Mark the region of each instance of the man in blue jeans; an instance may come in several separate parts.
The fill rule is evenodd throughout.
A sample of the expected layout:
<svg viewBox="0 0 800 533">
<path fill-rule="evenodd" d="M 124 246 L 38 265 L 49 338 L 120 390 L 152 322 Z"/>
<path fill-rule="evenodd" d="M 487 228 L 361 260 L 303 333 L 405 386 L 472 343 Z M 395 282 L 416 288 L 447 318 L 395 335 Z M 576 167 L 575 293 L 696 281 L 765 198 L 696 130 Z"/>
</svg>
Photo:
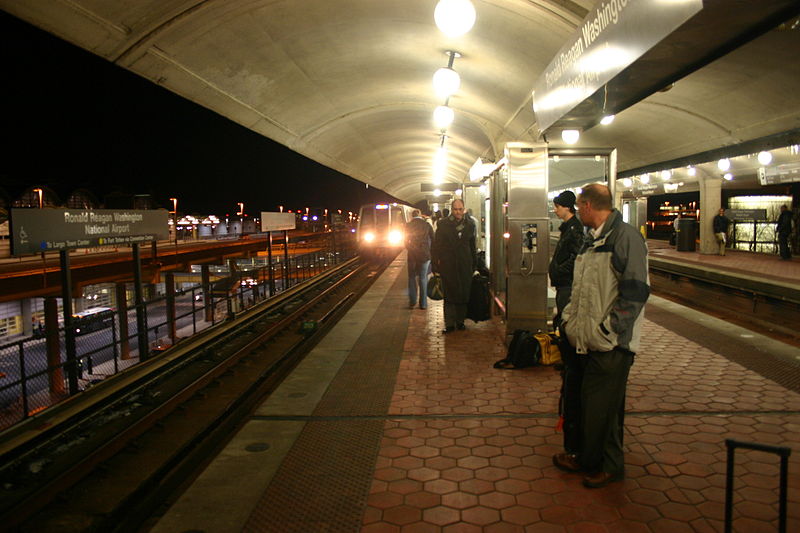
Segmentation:
<svg viewBox="0 0 800 533">
<path fill-rule="evenodd" d="M 408 281 L 409 297 L 409 308 L 415 308 L 417 301 L 417 295 L 419 292 L 419 307 L 424 310 L 427 306 L 427 279 L 431 258 L 431 246 L 434 236 L 432 227 L 421 216 L 420 210 L 414 209 L 412 213 L 412 220 L 407 223 L 405 229 L 405 246 L 407 250 Z"/>
</svg>

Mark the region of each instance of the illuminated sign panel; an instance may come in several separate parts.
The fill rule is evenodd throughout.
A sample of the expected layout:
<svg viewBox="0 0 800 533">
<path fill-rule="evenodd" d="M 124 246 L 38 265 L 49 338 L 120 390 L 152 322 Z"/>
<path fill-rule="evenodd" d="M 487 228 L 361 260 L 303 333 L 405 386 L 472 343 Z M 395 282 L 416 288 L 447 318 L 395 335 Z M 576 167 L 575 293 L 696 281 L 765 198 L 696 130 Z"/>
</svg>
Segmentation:
<svg viewBox="0 0 800 533">
<path fill-rule="evenodd" d="M 161 239 L 168 240 L 168 212 L 164 210 L 113 210 L 103 209 L 89 210 L 54 208 L 36 209 L 12 208 L 10 220 L 11 248 L 14 256 L 43 252 L 100 246 L 126 245 Z"/>
<path fill-rule="evenodd" d="M 271 231 L 292 230 L 296 228 L 295 219 L 295 214 L 290 212 L 261 212 L 261 231 L 264 232 Z"/>
<path fill-rule="evenodd" d="M 666 1 L 662 0 L 605 0 L 598 3 L 569 38 L 536 82 L 533 93 L 533 105 L 539 131 L 543 132 L 593 94 L 665 37 L 703 9 L 703 0 Z"/>
</svg>

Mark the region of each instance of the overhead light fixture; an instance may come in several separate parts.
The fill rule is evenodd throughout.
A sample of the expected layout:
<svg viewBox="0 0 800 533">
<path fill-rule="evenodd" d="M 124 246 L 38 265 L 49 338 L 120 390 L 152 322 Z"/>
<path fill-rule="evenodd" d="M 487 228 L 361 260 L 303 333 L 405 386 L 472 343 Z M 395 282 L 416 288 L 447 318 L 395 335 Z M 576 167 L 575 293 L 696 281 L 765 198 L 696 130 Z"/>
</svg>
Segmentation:
<svg viewBox="0 0 800 533">
<path fill-rule="evenodd" d="M 668 181 L 670 180 L 672 176 L 672 172 L 669 170 L 663 170 L 660 175 L 662 180 L 664 181 Z"/>
<path fill-rule="evenodd" d="M 718 161 L 717 165 L 719 169 L 720 170 L 724 172 L 728 171 L 730 168 L 731 164 L 729 159 L 727 158 L 723 158 Z"/>
<path fill-rule="evenodd" d="M 458 190 L 457 188 L 454 192 L 456 196 L 461 196 L 463 192 L 463 191 L 460 187 Z"/>
<path fill-rule="evenodd" d="M 641 183 L 646 184 L 648 184 L 650 180 L 650 175 L 648 174 L 642 174 L 639 179 Z"/>
<path fill-rule="evenodd" d="M 580 136 L 580 131 L 576 129 L 567 129 L 562 131 L 562 139 L 565 143 L 570 144 L 575 144 L 579 140 Z"/>
<path fill-rule="evenodd" d="M 440 189 L 434 189 L 433 194 L 435 197 L 439 197 L 441 194 L 441 193 Z"/>
<path fill-rule="evenodd" d="M 728 181 L 731 181 L 733 178 L 733 174 L 729 172 L 723 175 L 723 178 Z"/>
<path fill-rule="evenodd" d="M 625 178 L 622 180 L 622 184 L 627 188 L 631 187 L 632 185 L 632 180 L 629 178 Z"/>
<path fill-rule="evenodd" d="M 614 120 L 615 119 L 615 115 L 606 115 L 601 119 L 600 123 L 603 125 L 607 125 L 611 124 Z"/>
<path fill-rule="evenodd" d="M 757 157 L 759 162 L 762 166 L 766 166 L 770 164 L 772 161 L 773 157 L 770 151 L 762 151 L 760 152 L 759 152 Z"/>
<path fill-rule="evenodd" d="M 443 33 L 449 37 L 458 37 L 468 32 L 474 25 L 476 18 L 475 8 L 469 0 L 440 0 L 435 9 L 434 16 L 435 22 L 437 26 Z"/>
<path fill-rule="evenodd" d="M 696 168 L 693 166 L 689 166 L 687 169 L 687 174 L 690 176 L 695 176 L 696 174 Z"/>
<path fill-rule="evenodd" d="M 449 66 L 438 69 L 433 76 L 433 84 L 434 90 L 437 96 L 444 99 L 448 98 L 456 92 L 460 86 L 460 77 L 458 73 Z"/>
<path fill-rule="evenodd" d="M 453 109 L 448 106 L 443 105 L 437 107 L 434 112 L 434 122 L 437 128 L 444 130 L 448 128 L 452 123 L 454 119 L 454 113 Z"/>
</svg>

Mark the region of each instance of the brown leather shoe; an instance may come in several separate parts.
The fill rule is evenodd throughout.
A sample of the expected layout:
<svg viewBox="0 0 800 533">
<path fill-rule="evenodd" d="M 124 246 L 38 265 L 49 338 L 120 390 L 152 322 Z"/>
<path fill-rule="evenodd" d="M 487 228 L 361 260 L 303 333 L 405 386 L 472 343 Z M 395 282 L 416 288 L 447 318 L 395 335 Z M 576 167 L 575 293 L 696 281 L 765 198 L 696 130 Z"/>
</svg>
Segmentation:
<svg viewBox="0 0 800 533">
<path fill-rule="evenodd" d="M 624 479 L 624 474 L 622 473 L 614 474 L 606 472 L 598 472 L 598 473 L 585 476 L 583 480 L 583 485 L 588 488 L 601 488 L 611 483 Z"/>
<path fill-rule="evenodd" d="M 569 472 L 578 472 L 582 471 L 582 468 L 578 462 L 575 455 L 566 453 L 560 453 L 553 455 L 553 464 L 560 469 Z"/>
</svg>

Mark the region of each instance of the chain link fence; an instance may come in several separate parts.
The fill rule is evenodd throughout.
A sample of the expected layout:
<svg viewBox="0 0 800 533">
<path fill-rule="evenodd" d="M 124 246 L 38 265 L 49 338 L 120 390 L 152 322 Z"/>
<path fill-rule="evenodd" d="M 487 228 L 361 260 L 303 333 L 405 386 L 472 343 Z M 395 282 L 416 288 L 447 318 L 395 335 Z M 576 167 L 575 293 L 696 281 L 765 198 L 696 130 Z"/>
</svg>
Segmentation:
<svg viewBox="0 0 800 533">
<path fill-rule="evenodd" d="M 63 326 L 53 333 L 44 329 L 32 336 L 0 346 L 0 430 L 7 428 L 146 359 L 156 357 L 176 343 L 260 303 L 281 292 L 355 256 L 356 252 L 354 240 L 350 234 L 343 232 L 332 238 L 333 243 L 321 251 L 316 243 L 299 243 L 286 263 L 285 257 L 275 256 L 271 265 L 246 265 L 230 270 L 227 276 L 219 276 L 207 287 L 196 286 L 144 302 L 141 307 L 144 316 L 145 332 L 141 339 L 138 333 L 136 305 L 124 311 L 108 310 L 74 322 L 75 360 L 67 361 L 65 330 Z M 146 347 L 143 355 L 140 346 Z"/>
</svg>

